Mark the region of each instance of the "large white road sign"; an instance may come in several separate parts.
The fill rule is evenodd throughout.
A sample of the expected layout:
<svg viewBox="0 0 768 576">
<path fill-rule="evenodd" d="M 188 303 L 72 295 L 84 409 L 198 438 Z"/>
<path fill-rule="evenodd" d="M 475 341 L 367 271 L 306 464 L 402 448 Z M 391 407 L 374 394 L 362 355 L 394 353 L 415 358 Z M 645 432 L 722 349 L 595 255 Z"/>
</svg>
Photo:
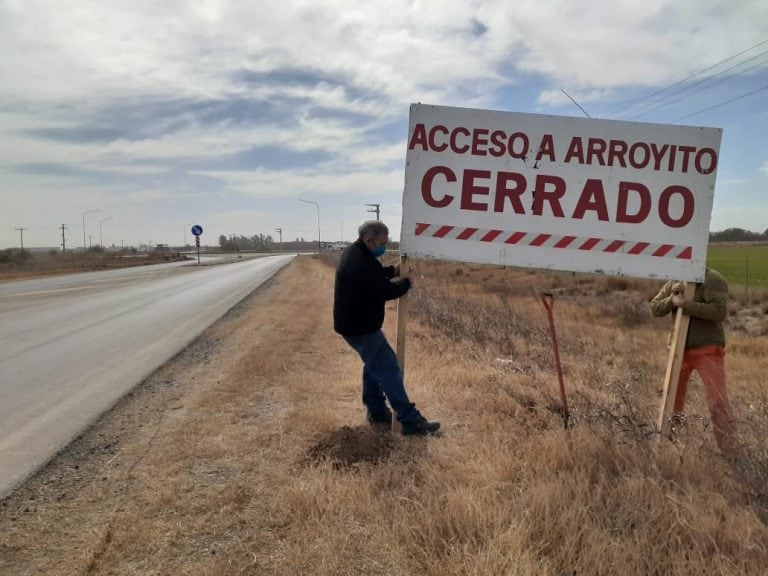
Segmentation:
<svg viewBox="0 0 768 576">
<path fill-rule="evenodd" d="M 717 129 L 515 113 L 413 104 L 410 113 L 400 252 L 409 256 L 664 279 L 703 280 L 707 245 L 722 130 Z"/>
</svg>

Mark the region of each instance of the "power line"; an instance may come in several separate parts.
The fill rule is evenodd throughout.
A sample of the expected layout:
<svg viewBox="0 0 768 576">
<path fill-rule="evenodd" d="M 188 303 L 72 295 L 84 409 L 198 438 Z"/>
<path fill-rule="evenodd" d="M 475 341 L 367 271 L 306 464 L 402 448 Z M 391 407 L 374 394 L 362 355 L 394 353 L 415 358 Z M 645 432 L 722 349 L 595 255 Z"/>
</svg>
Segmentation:
<svg viewBox="0 0 768 576">
<path fill-rule="evenodd" d="M 644 101 L 670 89 L 716 67 L 756 48 L 760 46 L 768 43 L 768 40 L 764 40 L 750 47 L 696 72 L 666 87 L 656 91 L 616 111 L 615 114 L 622 112 L 631 108 Z M 619 119 L 631 114 L 632 113 L 628 113 L 614 118 Z"/>
<path fill-rule="evenodd" d="M 762 91 L 768 90 L 768 85 L 763 87 L 719 103 L 690 114 L 680 117 L 670 121 L 671 122 L 676 122 L 699 114 L 724 105 L 741 99 Z"/>
<path fill-rule="evenodd" d="M 580 109 L 588 118 L 592 118 L 590 114 L 573 98 L 563 89 L 560 90 Z"/>
<path fill-rule="evenodd" d="M 633 118 L 638 118 L 656 110 L 680 101 L 692 95 L 720 84 L 736 76 L 761 65 L 765 64 L 765 61 L 756 63 L 745 69 L 736 72 L 726 77 L 687 93 L 675 99 L 664 102 L 664 100 L 679 93 L 684 92 L 709 80 L 715 79 L 722 74 L 749 62 L 768 53 L 768 49 L 750 58 L 723 70 L 712 76 L 703 79 L 681 89 L 671 93 L 653 103 L 648 104 L 652 107 L 654 103 L 661 102 L 658 105 L 638 114 L 639 110 L 632 114 Z"/>
</svg>

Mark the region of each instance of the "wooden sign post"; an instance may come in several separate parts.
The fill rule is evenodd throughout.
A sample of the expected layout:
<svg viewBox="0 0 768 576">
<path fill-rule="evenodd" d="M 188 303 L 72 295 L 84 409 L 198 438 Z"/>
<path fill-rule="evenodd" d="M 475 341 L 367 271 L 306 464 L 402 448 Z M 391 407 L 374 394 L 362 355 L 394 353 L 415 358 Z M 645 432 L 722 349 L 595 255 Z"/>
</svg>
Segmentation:
<svg viewBox="0 0 768 576">
<path fill-rule="evenodd" d="M 408 296 L 407 293 L 398 299 L 397 312 L 396 354 L 403 378 L 405 378 L 405 362 L 406 340 L 407 312 Z M 402 278 L 407 276 L 408 270 L 408 260 L 407 255 L 401 255 L 400 260 L 400 272 L 399 276 Z M 392 432 L 399 433 L 402 427 L 396 417 L 396 413 L 393 410 L 392 417 Z"/>
<path fill-rule="evenodd" d="M 662 437 L 669 437 L 671 425 L 671 420 L 682 364 L 690 317 L 684 314 L 682 308 L 677 308 L 676 315 L 666 372 L 659 415 L 658 426 L 660 432 L 659 441 Z M 686 301 L 692 301 L 695 293 L 695 283 L 687 282 L 684 294 Z"/>
</svg>

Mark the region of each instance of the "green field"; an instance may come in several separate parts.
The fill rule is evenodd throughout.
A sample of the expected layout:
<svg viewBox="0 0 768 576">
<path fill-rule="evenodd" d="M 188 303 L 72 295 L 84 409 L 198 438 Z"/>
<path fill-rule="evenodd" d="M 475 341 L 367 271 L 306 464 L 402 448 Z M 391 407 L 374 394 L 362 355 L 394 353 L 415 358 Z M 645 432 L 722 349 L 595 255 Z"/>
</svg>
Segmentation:
<svg viewBox="0 0 768 576">
<path fill-rule="evenodd" d="M 731 285 L 738 286 L 744 286 L 748 284 L 749 288 L 759 288 L 768 289 L 768 245 L 745 245 L 741 246 L 735 245 L 725 246 L 717 245 L 710 245 L 708 251 L 707 265 L 723 274 Z"/>
</svg>

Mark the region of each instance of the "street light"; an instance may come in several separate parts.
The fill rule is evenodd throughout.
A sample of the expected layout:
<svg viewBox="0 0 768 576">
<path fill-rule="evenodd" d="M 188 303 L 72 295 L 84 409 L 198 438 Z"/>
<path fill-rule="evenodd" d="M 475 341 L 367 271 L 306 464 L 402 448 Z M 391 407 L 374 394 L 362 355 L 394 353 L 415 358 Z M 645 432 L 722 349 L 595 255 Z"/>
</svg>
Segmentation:
<svg viewBox="0 0 768 576">
<path fill-rule="evenodd" d="M 102 230 L 102 226 L 103 222 L 113 219 L 113 217 L 112 216 L 99 220 L 99 227 L 100 231 L 99 244 L 102 249 L 104 248 Z"/>
<path fill-rule="evenodd" d="M 339 221 L 340 227 L 340 242 L 344 243 L 343 242 L 343 223 L 341 220 L 337 219 L 336 219 L 338 223 Z"/>
<path fill-rule="evenodd" d="M 320 247 L 321 243 L 320 236 L 320 208 L 318 203 L 311 201 L 299 199 L 299 201 L 309 204 L 315 205 L 317 212 L 317 216 L 318 238 L 318 254 L 320 254 Z"/>
<path fill-rule="evenodd" d="M 282 252 L 283 247 L 282 242 L 282 232 L 283 232 L 282 228 L 276 228 L 275 231 L 279 233 L 280 251 Z"/>
<path fill-rule="evenodd" d="M 83 239 L 84 253 L 87 253 L 86 234 L 85 218 L 86 214 L 92 213 L 100 211 L 100 209 L 95 209 L 93 210 L 85 211 L 82 216 L 83 224 Z"/>
</svg>

